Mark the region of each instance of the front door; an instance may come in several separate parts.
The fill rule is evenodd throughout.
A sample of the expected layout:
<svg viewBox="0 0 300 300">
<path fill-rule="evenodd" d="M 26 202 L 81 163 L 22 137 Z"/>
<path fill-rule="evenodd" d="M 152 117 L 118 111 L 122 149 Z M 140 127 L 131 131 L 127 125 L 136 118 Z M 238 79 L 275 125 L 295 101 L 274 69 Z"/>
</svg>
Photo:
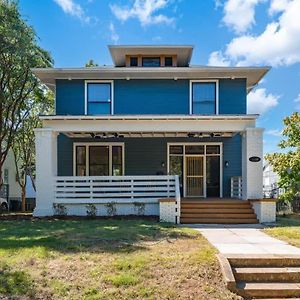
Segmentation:
<svg viewBox="0 0 300 300">
<path fill-rule="evenodd" d="M 186 157 L 185 155 L 185 164 L 186 168 L 185 173 L 185 196 L 188 197 L 204 197 L 205 193 L 204 192 L 204 156 L 187 155 Z"/>
</svg>

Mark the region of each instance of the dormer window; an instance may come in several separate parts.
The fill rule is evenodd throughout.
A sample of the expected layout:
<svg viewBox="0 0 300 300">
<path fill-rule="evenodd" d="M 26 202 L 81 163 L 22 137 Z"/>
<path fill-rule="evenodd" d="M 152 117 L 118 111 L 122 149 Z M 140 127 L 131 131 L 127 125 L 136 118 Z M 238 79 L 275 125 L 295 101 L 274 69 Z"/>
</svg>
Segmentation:
<svg viewBox="0 0 300 300">
<path fill-rule="evenodd" d="M 133 67 L 137 67 L 138 65 L 138 57 L 130 57 L 130 66 Z"/>
<path fill-rule="evenodd" d="M 160 57 L 142 57 L 142 66 L 145 67 L 159 67 L 161 66 Z"/>
</svg>

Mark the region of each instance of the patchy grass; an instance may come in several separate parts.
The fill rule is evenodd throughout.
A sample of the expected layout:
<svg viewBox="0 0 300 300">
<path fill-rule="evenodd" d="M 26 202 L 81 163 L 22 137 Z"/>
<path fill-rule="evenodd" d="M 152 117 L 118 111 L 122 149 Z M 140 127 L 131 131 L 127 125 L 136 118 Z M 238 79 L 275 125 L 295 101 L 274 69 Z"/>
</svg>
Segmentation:
<svg viewBox="0 0 300 300">
<path fill-rule="evenodd" d="M 0 297 L 30 299 L 164 299 L 240 299 L 228 291 L 224 285 L 217 261 L 215 257 L 215 251 L 198 232 L 187 228 L 181 228 L 150 221 L 132 220 L 33 220 L 1 221 L 0 226 Z"/>
<path fill-rule="evenodd" d="M 264 231 L 272 236 L 285 241 L 295 246 L 300 247 L 300 215 L 298 214 L 292 214 L 294 215 L 290 215 L 283 217 L 278 217 L 277 220 L 276 227 L 268 228 L 264 229 Z"/>
</svg>

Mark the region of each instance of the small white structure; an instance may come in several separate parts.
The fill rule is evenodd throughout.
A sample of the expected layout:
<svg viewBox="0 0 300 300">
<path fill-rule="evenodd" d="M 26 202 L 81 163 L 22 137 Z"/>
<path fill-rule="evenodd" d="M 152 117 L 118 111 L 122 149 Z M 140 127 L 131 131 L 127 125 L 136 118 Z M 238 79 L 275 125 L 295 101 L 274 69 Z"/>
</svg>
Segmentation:
<svg viewBox="0 0 300 300">
<path fill-rule="evenodd" d="M 5 185 L 8 185 L 8 188 L 9 200 L 16 200 L 21 201 L 21 189 L 16 179 L 17 174 L 15 165 L 14 156 L 12 150 L 9 150 L 8 154 L 5 161 L 4 162 L 2 170 L 2 176 Z"/>
<path fill-rule="evenodd" d="M 283 191 L 283 189 L 279 188 L 278 185 L 279 180 L 279 176 L 275 171 L 274 173 L 273 168 L 271 165 L 267 160 L 264 164 L 263 169 L 263 189 L 264 197 L 267 198 L 278 198 Z"/>
</svg>

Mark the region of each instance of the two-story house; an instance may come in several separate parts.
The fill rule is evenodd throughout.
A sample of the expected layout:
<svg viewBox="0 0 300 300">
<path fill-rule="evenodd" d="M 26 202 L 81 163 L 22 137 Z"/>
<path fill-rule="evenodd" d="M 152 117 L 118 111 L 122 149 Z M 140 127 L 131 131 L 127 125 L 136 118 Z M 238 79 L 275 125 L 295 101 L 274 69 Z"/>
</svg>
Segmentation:
<svg viewBox="0 0 300 300">
<path fill-rule="evenodd" d="M 44 127 L 36 130 L 36 153 L 37 191 L 35 216 L 53 215 L 58 208 L 71 215 L 85 215 L 92 204 L 98 215 L 118 214 L 123 215 L 133 214 L 160 215 L 161 219 L 179 222 L 212 222 L 228 213 L 225 222 L 256 222 L 249 199 L 256 199 L 254 207 L 260 221 L 263 210 L 274 218 L 274 204 L 260 201 L 263 195 L 262 176 L 262 160 L 263 152 L 262 129 L 256 127 L 257 115 L 247 114 L 247 95 L 268 71 L 269 67 L 228 67 L 190 66 L 193 46 L 108 46 L 115 66 L 109 67 L 57 68 L 33 69 L 36 76 L 56 94 L 55 115 L 41 117 Z"/>
</svg>

